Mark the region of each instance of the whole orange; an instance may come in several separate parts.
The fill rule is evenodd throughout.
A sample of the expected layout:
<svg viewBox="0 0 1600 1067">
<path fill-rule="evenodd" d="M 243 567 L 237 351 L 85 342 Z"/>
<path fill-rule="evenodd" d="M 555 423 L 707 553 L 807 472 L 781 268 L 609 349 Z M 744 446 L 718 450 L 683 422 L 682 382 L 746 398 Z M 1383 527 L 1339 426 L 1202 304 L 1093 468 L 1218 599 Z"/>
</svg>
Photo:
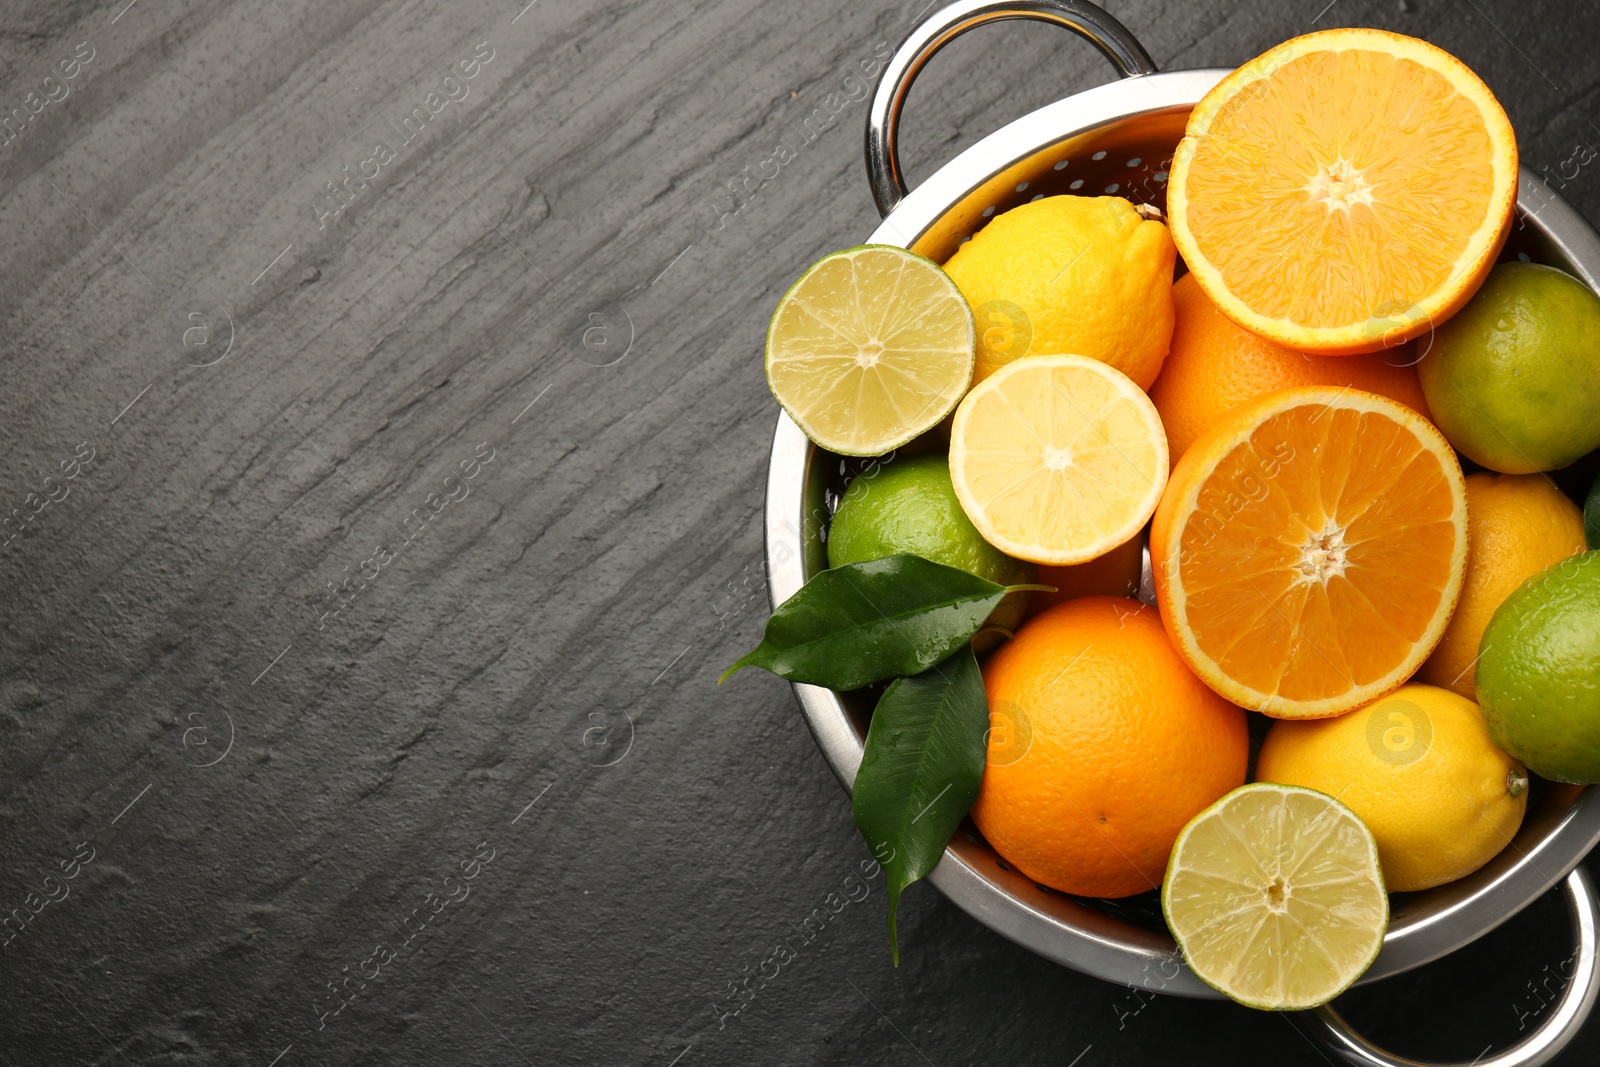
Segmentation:
<svg viewBox="0 0 1600 1067">
<path fill-rule="evenodd" d="M 1173 287 L 1175 326 L 1167 358 L 1149 394 L 1162 418 L 1174 467 L 1192 442 L 1236 407 L 1278 389 L 1309 385 L 1347 386 L 1389 397 L 1429 418 L 1429 413 L 1413 362 L 1413 346 L 1408 343 L 1385 352 L 1355 356 L 1335 357 L 1301 353 L 1261 337 L 1237 325 L 1219 310 L 1190 274 L 1178 280 Z"/>
<path fill-rule="evenodd" d="M 1034 591 L 1029 602 L 1029 614 L 1038 614 L 1068 600 L 1094 595 L 1136 597 L 1140 584 L 1144 546 L 1143 537 L 1135 536 L 1125 543 L 1086 563 L 1059 566 L 1039 565 L 1036 581 L 1042 585 L 1055 587 L 1055 592 Z"/>
<path fill-rule="evenodd" d="M 1200 682 L 1174 650 L 1154 608 L 1132 599 L 1098 596 L 1071 600 L 1029 620 L 983 667 L 991 717 L 987 764 L 971 817 L 1001 856 L 1034 881 L 1076 895 L 1120 898 L 1160 887 L 1173 842 L 1190 818 L 1245 781 L 1248 753 L 1245 714 Z"/>
</svg>

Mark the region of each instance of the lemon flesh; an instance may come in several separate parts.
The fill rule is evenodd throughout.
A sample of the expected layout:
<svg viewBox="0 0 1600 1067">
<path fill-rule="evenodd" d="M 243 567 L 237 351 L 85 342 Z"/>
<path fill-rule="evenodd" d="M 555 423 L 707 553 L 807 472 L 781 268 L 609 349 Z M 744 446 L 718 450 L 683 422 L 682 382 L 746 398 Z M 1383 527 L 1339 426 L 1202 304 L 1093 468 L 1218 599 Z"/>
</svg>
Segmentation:
<svg viewBox="0 0 1600 1067">
<path fill-rule="evenodd" d="M 1169 927 L 1193 973 L 1239 1003 L 1265 1010 L 1301 1010 L 1324 1004 L 1349 987 L 1374 962 L 1388 923 L 1388 903 L 1373 835 L 1351 810 L 1327 795 L 1299 787 L 1257 783 L 1238 788 L 1192 819 L 1174 845 L 1162 890 L 1162 903 Z"/>
<path fill-rule="evenodd" d="M 816 445 L 843 455 L 874 456 L 901 446 L 943 421 L 966 391 L 973 373 L 976 341 L 972 313 L 959 289 L 936 263 L 897 247 L 870 245 L 828 255 L 811 267 L 780 300 L 768 330 L 765 363 L 769 387 L 782 407 Z"/>
<path fill-rule="evenodd" d="M 1152 516 L 1167 480 L 1169 457 L 1165 434 L 1153 403 L 1130 378 L 1106 364 L 1081 355 L 1033 355 L 1010 362 L 973 388 L 957 409 L 951 430 L 950 469 L 956 494 L 971 521 L 987 541 L 1011 556 L 1043 564 L 1068 565 L 1089 561 L 1130 540 Z"/>
</svg>

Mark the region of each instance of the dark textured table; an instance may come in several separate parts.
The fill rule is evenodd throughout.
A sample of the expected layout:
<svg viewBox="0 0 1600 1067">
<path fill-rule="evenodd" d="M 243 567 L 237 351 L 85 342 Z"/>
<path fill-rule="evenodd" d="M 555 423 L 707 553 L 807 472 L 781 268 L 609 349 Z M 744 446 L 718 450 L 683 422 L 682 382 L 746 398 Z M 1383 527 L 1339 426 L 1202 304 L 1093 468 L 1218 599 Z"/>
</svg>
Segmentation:
<svg viewBox="0 0 1600 1067">
<path fill-rule="evenodd" d="M 912 26 L 926 1 L 578 0 L 8 0 L 0 14 L 0 427 L 5 623 L 0 645 L 0 1059 L 5 1064 L 655 1064 L 1320 1063 L 1322 1055 L 1282 1017 L 1124 990 L 1042 962 L 917 886 L 902 905 L 902 967 L 888 961 L 881 879 L 859 876 L 868 852 L 783 683 L 752 671 L 715 687 L 718 672 L 756 639 L 766 614 L 759 515 L 774 408 L 759 370 L 763 327 L 780 292 L 816 256 L 862 240 L 876 220 L 861 168 L 864 77 Z M 1599 220 L 1600 11 L 1589 5 L 1478 0 L 1123 2 L 1110 5 L 1164 67 L 1232 65 L 1312 27 L 1363 23 L 1428 37 L 1478 69 L 1511 111 L 1526 161 Z M 1563 906 L 1551 896 L 1457 956 L 1341 1001 L 1371 1036 L 1411 1055 L 1468 1060 L 1533 1025 L 1557 990 L 1570 942 Z M 1065 34 L 1010 23 L 962 39 L 937 60 L 912 95 L 905 138 L 912 182 L 1010 117 L 1110 77 L 1087 45 Z M 773 976 L 765 962 L 796 922 L 838 901 L 843 908 Z M 1600 1051 L 1596 1021 L 1559 1062 L 1593 1063 Z"/>
</svg>

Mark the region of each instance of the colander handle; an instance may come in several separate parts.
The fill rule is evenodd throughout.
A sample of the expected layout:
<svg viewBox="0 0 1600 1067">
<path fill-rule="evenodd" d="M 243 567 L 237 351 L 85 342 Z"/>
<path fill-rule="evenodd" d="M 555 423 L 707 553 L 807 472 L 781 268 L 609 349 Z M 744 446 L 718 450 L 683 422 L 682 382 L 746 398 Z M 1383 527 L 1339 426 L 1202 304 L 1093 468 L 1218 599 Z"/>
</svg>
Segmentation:
<svg viewBox="0 0 1600 1067">
<path fill-rule="evenodd" d="M 1585 1024 L 1600 990 L 1600 955 L 1597 950 L 1597 931 L 1600 927 L 1600 905 L 1593 882 L 1581 866 L 1563 882 L 1578 944 L 1572 957 L 1573 969 L 1567 988 L 1546 1019 L 1525 1040 L 1490 1057 L 1473 1061 L 1473 1067 L 1535 1067 L 1547 1063 L 1560 1053 Z M 1296 1019 L 1322 1039 L 1332 1051 L 1354 1067 L 1438 1067 L 1383 1051 L 1358 1034 L 1330 1005 L 1296 1015 Z"/>
<path fill-rule="evenodd" d="M 1010 19 L 1028 19 L 1052 23 L 1073 30 L 1093 43 L 1112 63 L 1124 79 L 1155 73 L 1158 68 L 1139 42 L 1117 19 L 1087 0 L 957 0 L 928 17 L 912 30 L 890 59 L 874 93 L 868 116 L 865 146 L 869 181 L 880 216 L 887 216 L 908 194 L 898 158 L 897 137 L 900 114 L 913 82 L 924 65 L 947 43 L 971 29 L 993 22 Z"/>
</svg>

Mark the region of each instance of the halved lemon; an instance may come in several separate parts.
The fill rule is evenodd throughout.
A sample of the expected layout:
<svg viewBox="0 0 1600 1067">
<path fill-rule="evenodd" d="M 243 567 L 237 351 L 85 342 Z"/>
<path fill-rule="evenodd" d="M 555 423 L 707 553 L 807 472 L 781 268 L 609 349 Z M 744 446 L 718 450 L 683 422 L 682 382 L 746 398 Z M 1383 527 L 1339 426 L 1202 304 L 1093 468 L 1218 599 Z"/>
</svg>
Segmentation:
<svg viewBox="0 0 1600 1067">
<path fill-rule="evenodd" d="M 1282 43 L 1223 78 L 1194 109 L 1172 161 L 1168 205 L 1174 241 L 1196 279 L 1223 312 L 1249 330 L 1294 349 L 1333 355 L 1375 351 L 1416 337 L 1458 310 L 1479 288 L 1510 229 L 1516 195 L 1519 156 L 1511 123 L 1487 86 L 1459 60 L 1427 42 L 1377 29 L 1323 30 Z"/>
<path fill-rule="evenodd" d="M 1026 356 L 1005 365 L 972 389 L 957 408 L 952 427 L 949 457 L 953 485 L 964 510 L 984 538 L 1007 554 L 1041 564 L 1082 564 L 1131 539 L 1152 515 L 1169 474 L 1167 440 L 1154 404 L 1128 376 L 1102 362 L 1080 355 Z"/>
<path fill-rule="evenodd" d="M 1333 716 L 1371 702 L 1409 679 L 1439 642 L 1461 593 L 1468 542 L 1465 480 L 1454 452 L 1439 431 L 1411 409 L 1385 397 L 1348 388 L 1311 386 L 1273 392 L 1233 412 L 1191 445 L 1174 470 L 1152 524 L 1149 547 L 1159 607 L 1175 647 L 1200 678 L 1231 702 L 1281 719 Z"/>
<path fill-rule="evenodd" d="M 778 402 L 815 444 L 842 455 L 873 456 L 895 449 L 943 421 L 966 391 L 973 375 L 976 341 L 972 311 L 955 283 L 933 261 L 894 246 L 866 245 L 826 256 L 808 269 L 780 300 L 767 333 L 765 364 L 769 386 Z"/>
<path fill-rule="evenodd" d="M 1162 904 L 1167 923 L 1191 970 L 1202 980 L 1242 1004 L 1264 1010 L 1301 1010 L 1324 1004 L 1344 991 L 1371 965 L 1381 947 L 1390 914 L 1374 836 L 1349 808 L 1323 793 L 1299 787 L 1257 783 L 1235 789 L 1191 820 L 1176 839 L 1163 883 Z"/>
</svg>

